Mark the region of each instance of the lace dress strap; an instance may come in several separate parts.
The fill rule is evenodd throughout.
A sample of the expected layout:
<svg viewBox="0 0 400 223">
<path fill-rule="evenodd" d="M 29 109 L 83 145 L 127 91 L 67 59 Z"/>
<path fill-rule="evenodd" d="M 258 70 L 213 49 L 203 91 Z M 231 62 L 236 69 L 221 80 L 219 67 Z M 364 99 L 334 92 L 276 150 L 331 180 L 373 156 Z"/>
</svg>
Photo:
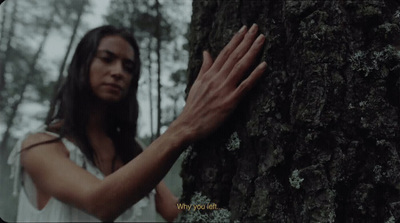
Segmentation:
<svg viewBox="0 0 400 223">
<path fill-rule="evenodd" d="M 11 166 L 11 170 L 10 179 L 14 179 L 13 186 L 13 196 L 17 196 L 18 194 L 18 185 L 20 184 L 21 174 L 21 170 L 22 168 L 20 162 L 20 156 L 22 148 L 22 142 L 30 135 L 40 133 L 45 133 L 56 137 L 60 137 L 59 136 L 58 134 L 47 131 L 46 130 L 46 126 L 44 125 L 35 130 L 29 132 L 19 139 L 11 151 L 7 161 L 7 164 Z"/>
</svg>

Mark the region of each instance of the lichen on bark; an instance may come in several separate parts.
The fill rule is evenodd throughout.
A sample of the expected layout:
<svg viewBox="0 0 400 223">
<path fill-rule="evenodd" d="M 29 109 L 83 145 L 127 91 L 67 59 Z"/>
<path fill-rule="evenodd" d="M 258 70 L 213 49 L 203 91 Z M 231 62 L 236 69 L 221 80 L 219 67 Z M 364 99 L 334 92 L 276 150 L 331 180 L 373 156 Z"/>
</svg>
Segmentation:
<svg viewBox="0 0 400 223">
<path fill-rule="evenodd" d="M 221 207 L 231 211 L 231 221 L 304 222 L 361 222 L 398 221 L 400 217 L 400 161 L 399 157 L 400 57 L 400 3 L 394 0 L 354 1 L 319 1 L 315 0 L 211 1 L 193 1 L 193 13 L 190 35 L 189 90 L 201 65 L 201 52 L 207 48 L 214 57 L 242 25 L 258 24 L 260 32 L 266 34 L 266 42 L 263 51 L 255 63 L 266 60 L 269 66 L 264 76 L 225 124 L 208 138 L 191 146 L 197 156 L 190 156 L 184 163 L 182 174 L 184 193 L 182 199 L 189 201 L 195 192 L 199 191 Z M 240 149 L 229 151 L 226 146 L 234 132 L 240 140 Z"/>
</svg>

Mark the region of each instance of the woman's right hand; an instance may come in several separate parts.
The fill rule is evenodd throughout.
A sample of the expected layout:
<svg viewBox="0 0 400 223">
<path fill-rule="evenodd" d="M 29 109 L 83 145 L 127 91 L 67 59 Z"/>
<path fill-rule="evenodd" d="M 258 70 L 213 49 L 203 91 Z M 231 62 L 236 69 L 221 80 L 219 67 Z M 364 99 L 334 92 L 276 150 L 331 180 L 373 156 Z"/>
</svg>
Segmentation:
<svg viewBox="0 0 400 223">
<path fill-rule="evenodd" d="M 214 63 L 208 51 L 203 52 L 203 63 L 197 78 L 191 88 L 183 112 L 172 125 L 182 125 L 187 131 L 189 142 L 200 139 L 214 131 L 229 115 L 236 107 L 241 98 L 251 89 L 264 72 L 267 66 L 266 62 L 260 63 L 251 73 L 248 77 L 243 80 L 245 74 L 252 65 L 263 45 L 265 38 L 262 34 L 256 38 L 258 27 L 255 23 L 248 31 L 245 26 L 237 33 L 233 37 L 220 53 Z"/>
</svg>

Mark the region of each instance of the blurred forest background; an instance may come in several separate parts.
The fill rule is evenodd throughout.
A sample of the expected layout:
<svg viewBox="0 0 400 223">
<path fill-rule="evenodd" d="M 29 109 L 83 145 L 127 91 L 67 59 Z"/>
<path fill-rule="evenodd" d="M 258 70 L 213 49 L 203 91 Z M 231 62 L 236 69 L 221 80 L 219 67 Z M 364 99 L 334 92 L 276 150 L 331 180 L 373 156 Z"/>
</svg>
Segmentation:
<svg viewBox="0 0 400 223">
<path fill-rule="evenodd" d="M 140 113 L 138 125 L 138 136 L 147 145 L 165 130 L 170 122 L 174 120 L 184 106 L 184 90 L 186 86 L 186 74 L 188 58 L 187 47 L 187 35 L 191 12 L 191 0 L 20 0 L 16 1 L 6 0 L 0 4 L 0 217 L 5 220 L 11 221 L 15 220 L 17 200 L 12 194 L 12 182 L 9 178 L 10 169 L 7 163 L 8 155 L 17 140 L 29 131 L 38 128 L 45 120 L 51 106 L 52 97 L 66 76 L 66 72 L 70 59 L 79 40 L 88 30 L 104 24 L 111 24 L 131 29 L 139 43 L 143 63 L 138 94 L 140 106 Z M 179 174 L 181 161 L 179 159 L 164 180 L 176 196 L 180 196 L 182 189 Z"/>
</svg>

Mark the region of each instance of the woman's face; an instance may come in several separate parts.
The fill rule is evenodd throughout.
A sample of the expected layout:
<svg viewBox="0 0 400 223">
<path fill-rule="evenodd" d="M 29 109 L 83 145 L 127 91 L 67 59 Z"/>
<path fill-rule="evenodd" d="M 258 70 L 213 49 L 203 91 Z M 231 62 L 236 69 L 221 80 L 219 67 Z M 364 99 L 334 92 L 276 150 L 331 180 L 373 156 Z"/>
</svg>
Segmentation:
<svg viewBox="0 0 400 223">
<path fill-rule="evenodd" d="M 132 74 L 135 68 L 134 53 L 135 53 L 131 45 L 122 37 L 116 35 L 112 35 L 102 38 L 98 47 L 97 52 L 91 63 L 89 73 L 90 85 L 94 95 L 103 100 L 109 102 L 118 102 L 127 94 L 132 80 Z"/>
</svg>

